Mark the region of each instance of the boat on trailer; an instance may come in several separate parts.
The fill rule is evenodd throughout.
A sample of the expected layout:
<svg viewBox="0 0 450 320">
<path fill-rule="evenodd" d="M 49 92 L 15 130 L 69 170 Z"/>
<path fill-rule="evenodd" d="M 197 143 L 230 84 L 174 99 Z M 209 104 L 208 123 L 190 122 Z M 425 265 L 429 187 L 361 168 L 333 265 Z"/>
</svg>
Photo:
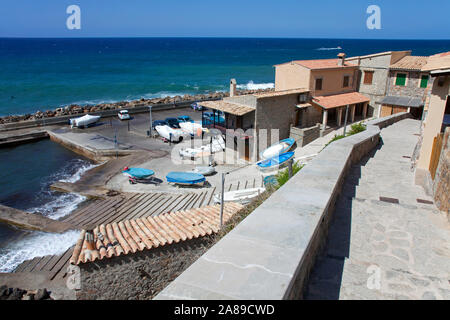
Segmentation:
<svg viewBox="0 0 450 320">
<path fill-rule="evenodd" d="M 95 116 L 87 114 L 87 115 L 82 116 L 82 117 L 70 119 L 69 122 L 72 128 L 75 127 L 86 127 L 97 122 L 100 118 L 100 116 Z"/>
<path fill-rule="evenodd" d="M 288 152 L 292 147 L 295 143 L 295 140 L 292 138 L 288 138 L 282 140 L 275 144 L 274 144 L 266 149 L 260 153 L 260 158 L 263 159 L 268 159 L 281 154 Z"/>
<path fill-rule="evenodd" d="M 287 163 L 290 159 L 294 157 L 294 152 L 287 152 L 282 154 L 274 156 L 274 157 L 257 162 L 256 164 L 261 170 L 278 168 L 279 167 Z"/>
<path fill-rule="evenodd" d="M 169 183 L 178 184 L 176 185 L 193 186 L 201 186 L 205 183 L 206 179 L 204 175 L 198 173 L 190 172 L 171 172 L 167 174 L 166 178 Z"/>
<path fill-rule="evenodd" d="M 193 172 L 196 173 L 203 174 L 201 175 L 208 176 L 212 175 L 217 172 L 216 171 L 214 167 L 210 166 L 198 166 L 197 168 L 196 166 L 194 170 L 193 168 Z"/>
</svg>

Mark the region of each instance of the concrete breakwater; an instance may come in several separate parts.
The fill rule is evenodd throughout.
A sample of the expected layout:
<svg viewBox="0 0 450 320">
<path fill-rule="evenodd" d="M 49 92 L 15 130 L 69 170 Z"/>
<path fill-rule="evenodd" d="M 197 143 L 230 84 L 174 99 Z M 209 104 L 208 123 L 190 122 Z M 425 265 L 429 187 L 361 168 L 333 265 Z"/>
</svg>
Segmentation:
<svg viewBox="0 0 450 320">
<path fill-rule="evenodd" d="M 46 111 L 38 111 L 33 114 L 15 115 L 0 117 L 0 131 L 15 130 L 15 129 L 49 125 L 53 124 L 66 123 L 71 118 L 82 115 L 87 113 L 95 115 L 110 116 L 115 116 L 118 109 L 127 109 L 131 113 L 147 112 L 150 105 L 155 106 L 155 110 L 163 110 L 167 108 L 179 106 L 185 107 L 194 102 L 209 100 L 219 100 L 225 97 L 229 96 L 229 92 L 216 92 L 207 94 L 177 96 L 173 97 L 134 100 L 132 101 L 123 101 L 115 103 L 106 103 L 95 105 L 80 105 L 74 104 Z M 257 92 L 270 91 L 274 89 L 263 89 L 259 90 L 241 90 L 237 92 L 238 96 Z"/>
</svg>

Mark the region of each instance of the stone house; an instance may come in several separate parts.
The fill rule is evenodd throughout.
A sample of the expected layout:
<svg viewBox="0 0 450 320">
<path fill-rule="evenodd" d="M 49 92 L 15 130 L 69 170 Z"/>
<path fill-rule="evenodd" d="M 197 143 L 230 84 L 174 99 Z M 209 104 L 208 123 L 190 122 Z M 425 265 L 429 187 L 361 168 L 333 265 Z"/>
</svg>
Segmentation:
<svg viewBox="0 0 450 320">
<path fill-rule="evenodd" d="M 386 52 L 378 53 L 363 56 L 359 56 L 347 58 L 346 61 L 357 64 L 359 67 L 356 90 L 371 99 L 368 105 L 368 116 L 375 117 L 379 117 L 381 109 L 378 102 L 385 97 L 388 88 L 387 86 L 389 78 L 389 70 L 390 66 L 406 56 L 410 55 L 412 51 L 390 51 Z"/>
<path fill-rule="evenodd" d="M 423 186 L 428 193 L 434 196 L 436 202 L 440 209 L 449 212 L 450 205 L 449 200 L 450 173 L 449 172 L 450 164 L 449 139 L 450 129 L 447 129 L 450 125 L 450 52 L 430 56 L 426 64 L 423 66 L 421 71 L 429 74 L 432 80 L 431 85 L 429 99 L 428 111 L 423 121 L 423 128 L 419 146 L 419 155 L 416 163 L 415 180 L 416 184 Z"/>
<path fill-rule="evenodd" d="M 380 112 L 380 117 L 382 117 L 401 112 L 409 112 L 417 119 L 422 119 L 424 105 L 429 91 L 433 84 L 433 81 L 428 72 L 421 69 L 427 63 L 428 57 L 418 56 L 406 56 L 390 66 L 389 70 L 388 89 L 385 97 L 380 100 L 381 107 Z"/>
<path fill-rule="evenodd" d="M 340 53 L 336 59 L 302 60 L 297 60 L 286 63 L 275 65 L 275 91 L 288 90 L 294 88 L 303 87 L 310 91 L 312 98 L 309 102 L 309 105 L 302 105 L 298 119 L 308 118 L 310 113 L 321 115 L 320 135 L 325 134 L 339 126 L 343 125 L 346 113 L 350 122 L 367 117 L 367 108 L 370 98 L 357 92 L 358 76 L 359 69 L 358 65 L 347 61 L 345 53 Z M 298 121 L 297 128 L 300 135 L 303 132 L 311 130 L 310 125 L 317 125 L 307 121 Z M 317 121 L 316 116 L 313 120 Z"/>
</svg>

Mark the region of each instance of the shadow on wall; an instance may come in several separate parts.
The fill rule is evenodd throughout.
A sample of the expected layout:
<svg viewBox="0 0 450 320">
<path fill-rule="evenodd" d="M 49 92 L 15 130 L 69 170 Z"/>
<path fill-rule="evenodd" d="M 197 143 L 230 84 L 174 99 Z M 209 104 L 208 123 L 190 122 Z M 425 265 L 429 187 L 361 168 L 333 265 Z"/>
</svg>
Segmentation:
<svg viewBox="0 0 450 320">
<path fill-rule="evenodd" d="M 382 147 L 383 143 L 380 138 L 380 144 L 356 165 L 352 167 L 346 177 L 342 191 L 337 201 L 328 233 L 326 244 L 318 257 L 312 270 L 305 290 L 304 297 L 305 300 L 338 300 L 340 296 L 340 292 L 345 260 L 349 258 L 350 253 L 352 210 L 352 201 L 363 201 L 365 200 L 356 198 L 356 188 L 361 177 L 361 169 L 375 154 Z"/>
</svg>

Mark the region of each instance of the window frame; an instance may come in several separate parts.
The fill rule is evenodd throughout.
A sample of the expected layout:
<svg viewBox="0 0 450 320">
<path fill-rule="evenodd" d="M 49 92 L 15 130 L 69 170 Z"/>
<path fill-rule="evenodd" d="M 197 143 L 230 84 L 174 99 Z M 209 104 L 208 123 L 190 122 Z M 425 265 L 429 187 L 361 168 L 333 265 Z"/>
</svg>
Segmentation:
<svg viewBox="0 0 450 320">
<path fill-rule="evenodd" d="M 372 85 L 373 83 L 373 81 L 374 71 L 370 70 L 364 70 L 364 74 L 363 83 L 365 85 Z M 370 79 L 370 83 L 366 81 L 366 78 L 369 73 L 371 75 Z"/>
<path fill-rule="evenodd" d="M 395 86 L 403 87 L 407 87 L 408 83 L 408 78 L 409 80 L 408 73 L 408 72 L 399 71 L 395 73 L 395 83 L 394 81 Z M 398 76 L 400 74 L 404 74 L 405 76 L 405 81 L 404 85 L 397 84 Z"/>
<path fill-rule="evenodd" d="M 315 87 L 314 85 L 315 91 L 322 91 L 323 89 L 323 77 L 316 77 L 315 80 Z M 322 81 L 320 82 L 321 86 L 320 84 L 320 89 L 317 89 L 317 82 L 318 80 Z"/>
<path fill-rule="evenodd" d="M 343 77 L 342 89 L 343 88 L 349 88 L 352 86 L 350 85 L 351 79 L 351 75 L 347 74 L 346 73 Z M 345 78 L 348 77 L 348 82 L 346 87 L 345 85 Z"/>
<path fill-rule="evenodd" d="M 428 74 L 422 73 L 421 75 L 420 73 L 419 84 L 418 82 L 418 87 L 422 89 L 426 89 L 428 87 L 430 79 L 430 75 Z M 427 78 L 427 85 L 424 87 L 422 87 L 422 79 L 425 75 Z"/>
</svg>

